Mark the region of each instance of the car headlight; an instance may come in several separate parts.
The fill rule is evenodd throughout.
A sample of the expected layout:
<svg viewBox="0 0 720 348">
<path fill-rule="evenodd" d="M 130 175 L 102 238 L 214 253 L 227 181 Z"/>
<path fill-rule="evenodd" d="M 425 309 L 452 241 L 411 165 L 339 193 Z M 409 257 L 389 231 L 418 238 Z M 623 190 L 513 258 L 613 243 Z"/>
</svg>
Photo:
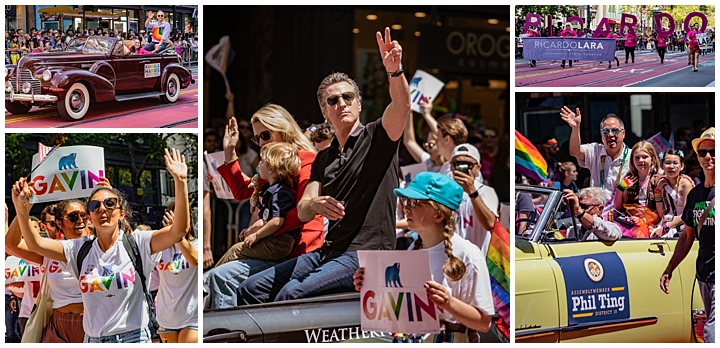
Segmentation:
<svg viewBox="0 0 720 348">
<path fill-rule="evenodd" d="M 42 74 L 42 78 L 44 82 L 50 81 L 50 80 L 52 77 L 52 72 L 49 70 L 45 70 Z"/>
<path fill-rule="evenodd" d="M 5 92 L 8 93 L 12 92 L 13 91 L 13 87 L 10 81 L 6 81 L 5 88 Z"/>
<path fill-rule="evenodd" d="M 28 94 L 31 92 L 32 88 L 30 83 L 29 82 L 25 82 L 21 85 L 21 89 L 23 93 Z"/>
</svg>

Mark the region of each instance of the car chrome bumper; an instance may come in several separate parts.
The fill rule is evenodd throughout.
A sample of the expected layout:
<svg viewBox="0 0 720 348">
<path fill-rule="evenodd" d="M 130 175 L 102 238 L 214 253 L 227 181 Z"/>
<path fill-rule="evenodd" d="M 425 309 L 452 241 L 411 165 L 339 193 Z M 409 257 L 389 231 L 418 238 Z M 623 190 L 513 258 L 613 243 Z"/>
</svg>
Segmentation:
<svg viewBox="0 0 720 348">
<path fill-rule="evenodd" d="M 40 102 L 46 103 L 49 102 L 56 102 L 58 99 L 58 97 L 53 95 L 46 95 L 24 94 L 16 94 L 11 91 L 6 93 L 5 100 L 8 100 L 12 102 L 16 101 L 33 102 L 31 103 Z"/>
</svg>

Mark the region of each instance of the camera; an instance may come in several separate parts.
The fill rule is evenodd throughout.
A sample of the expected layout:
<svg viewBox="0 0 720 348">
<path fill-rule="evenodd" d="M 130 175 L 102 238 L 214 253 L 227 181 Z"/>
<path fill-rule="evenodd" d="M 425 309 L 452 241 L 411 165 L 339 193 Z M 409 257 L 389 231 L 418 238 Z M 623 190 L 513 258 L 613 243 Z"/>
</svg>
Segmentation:
<svg viewBox="0 0 720 348">
<path fill-rule="evenodd" d="M 455 170 L 469 175 L 470 167 L 468 164 L 458 164 L 455 166 Z"/>
</svg>

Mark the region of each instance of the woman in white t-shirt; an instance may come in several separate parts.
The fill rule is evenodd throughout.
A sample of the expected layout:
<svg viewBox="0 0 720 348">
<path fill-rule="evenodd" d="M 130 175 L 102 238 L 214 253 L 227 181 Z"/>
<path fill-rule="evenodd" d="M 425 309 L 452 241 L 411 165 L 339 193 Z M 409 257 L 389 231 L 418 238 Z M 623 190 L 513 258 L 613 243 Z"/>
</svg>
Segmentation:
<svg viewBox="0 0 720 348">
<path fill-rule="evenodd" d="M 84 338 L 83 321 L 84 308 L 77 280 L 68 270 L 67 263 L 47 258 L 30 250 L 22 238 L 20 225 L 16 217 L 10 226 L 6 235 L 6 252 L 19 257 L 29 262 L 41 265 L 48 273 L 47 278 L 49 294 L 53 301 L 53 310 L 42 336 L 42 343 L 82 343 Z M 56 220 L 52 221 L 68 240 L 80 238 L 88 233 L 85 216 L 85 208 L 82 201 L 75 199 L 60 201 L 51 212 Z M 13 190 L 13 197 L 19 194 L 19 186 L 17 183 Z M 32 233 L 37 234 L 39 230 Z"/>
<path fill-rule="evenodd" d="M 402 199 L 409 229 L 417 232 L 419 237 L 415 242 L 413 249 L 425 249 L 429 251 L 432 280 L 426 281 L 425 288 L 431 299 L 444 312 L 439 316 L 445 333 L 454 333 L 443 337 L 452 337 L 452 342 L 475 342 L 478 334 L 469 331 L 487 332 L 490 328 L 494 312 L 489 274 L 485 260 L 478 247 L 455 234 L 455 211 L 462 200 L 463 190 L 453 179 L 441 174 L 429 172 L 420 172 L 407 188 L 394 190 L 395 194 Z M 356 290 L 360 291 L 363 283 L 364 269 L 360 267 L 353 277 Z M 434 341 L 443 341 L 440 334 L 435 336 Z"/>
<path fill-rule="evenodd" d="M 160 260 L 156 267 L 159 278 L 158 290 L 156 299 L 157 315 L 157 320 L 160 326 L 158 332 L 163 343 L 198 343 L 198 300 L 197 283 L 198 265 L 197 240 L 192 233 L 192 228 L 189 228 L 184 238 L 169 248 L 162 251 Z M 174 219 L 174 203 L 168 207 L 163 220 L 163 226 L 173 225 Z"/>
<path fill-rule="evenodd" d="M 176 195 L 175 224 L 156 231 L 132 231 L 127 219 L 132 211 L 128 202 L 119 190 L 102 187 L 95 189 L 88 198 L 86 207 L 95 230 L 95 238 L 84 237 L 78 240 L 58 241 L 42 238 L 31 233 L 24 223 L 28 218 L 28 203 L 34 191 L 22 177 L 18 184 L 20 193 L 13 196 L 23 236 L 30 250 L 46 257 L 67 263 L 71 274 L 78 279 L 85 310 L 83 321 L 85 333 L 84 343 L 147 343 L 151 342 L 148 327 L 150 320 L 147 302 L 140 279 L 123 242 L 123 234 L 128 234 L 134 241 L 143 266 L 142 272 L 147 278 L 159 260 L 161 251 L 170 247 L 183 237 L 190 225 L 188 211 L 187 170 L 184 157 L 174 148 L 171 153 L 165 150 L 165 162 L 167 171 L 173 176 Z M 77 257 L 86 240 L 91 242 L 89 251 L 78 270 Z"/>
</svg>

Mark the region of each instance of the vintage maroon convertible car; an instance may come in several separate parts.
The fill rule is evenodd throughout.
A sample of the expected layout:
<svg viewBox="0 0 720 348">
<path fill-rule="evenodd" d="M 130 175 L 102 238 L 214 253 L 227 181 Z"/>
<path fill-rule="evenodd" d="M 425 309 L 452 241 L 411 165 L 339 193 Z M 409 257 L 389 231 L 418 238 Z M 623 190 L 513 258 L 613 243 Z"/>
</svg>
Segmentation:
<svg viewBox="0 0 720 348">
<path fill-rule="evenodd" d="M 172 103 L 178 99 L 180 90 L 195 82 L 190 72 L 182 66 L 181 60 L 171 45 L 164 51 L 157 54 L 126 54 L 127 50 L 120 38 L 91 36 L 74 52 L 60 52 L 29 54 L 22 57 L 17 65 L 6 65 L 5 78 L 5 109 L 13 114 L 26 113 L 34 106 L 40 106 L 56 104 L 60 115 L 67 121 L 81 120 L 86 114 L 91 102 L 120 101 L 151 97 L 158 97 L 165 102 Z"/>
</svg>

